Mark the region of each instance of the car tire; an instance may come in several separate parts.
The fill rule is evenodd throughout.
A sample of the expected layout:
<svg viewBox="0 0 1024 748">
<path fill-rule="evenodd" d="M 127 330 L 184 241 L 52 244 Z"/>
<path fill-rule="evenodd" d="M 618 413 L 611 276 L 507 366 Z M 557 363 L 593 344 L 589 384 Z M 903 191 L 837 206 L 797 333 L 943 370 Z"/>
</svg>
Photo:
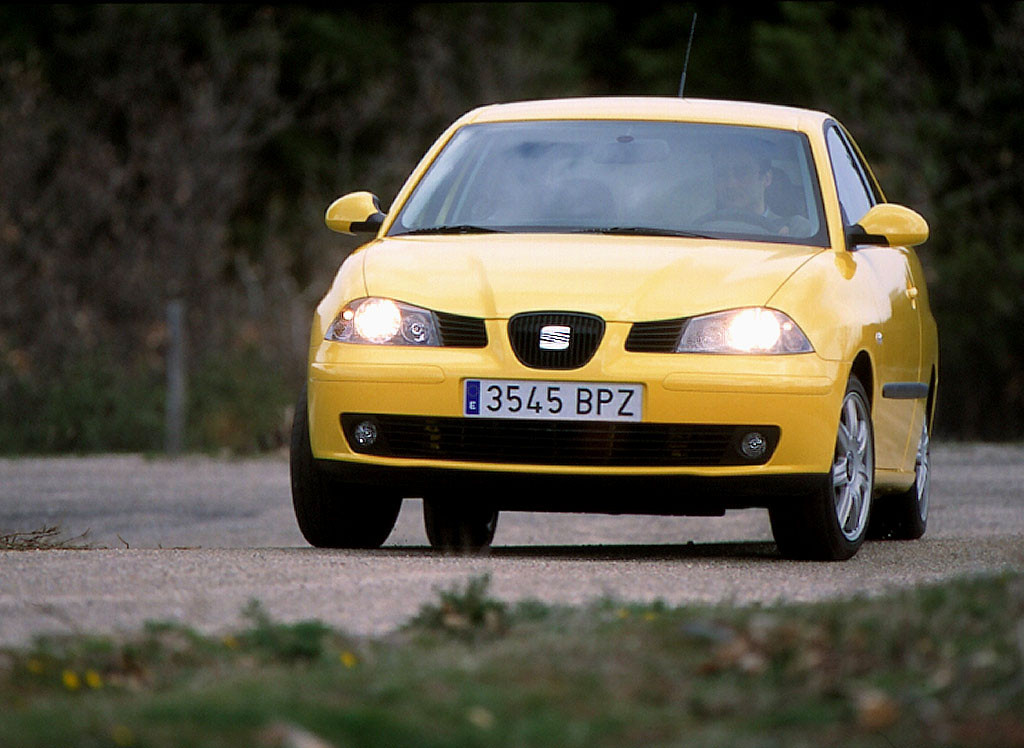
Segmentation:
<svg viewBox="0 0 1024 748">
<path fill-rule="evenodd" d="M 290 453 L 290 468 L 293 505 L 298 526 L 304 537 L 312 546 L 323 548 L 376 548 L 381 546 L 394 528 L 401 506 L 402 497 L 382 492 L 380 486 L 364 485 L 345 480 L 343 476 L 327 472 L 318 465 L 311 452 L 306 392 L 304 390 L 296 406 L 291 436 Z"/>
<path fill-rule="evenodd" d="M 491 506 L 474 501 L 425 497 L 423 501 L 423 515 L 426 534 L 431 546 L 440 550 L 460 552 L 478 552 L 490 546 L 495 534 L 499 512 Z"/>
<path fill-rule="evenodd" d="M 930 437 L 927 422 L 923 426 L 918 444 L 915 465 L 915 480 L 909 490 L 903 493 L 885 497 L 876 502 L 869 530 L 869 538 L 876 539 L 911 540 L 919 539 L 926 532 L 929 506 L 930 478 Z"/>
<path fill-rule="evenodd" d="M 866 537 L 869 524 L 874 478 L 874 441 L 869 402 L 866 391 L 856 376 L 851 375 L 844 396 L 838 423 L 835 452 L 830 473 L 822 478 L 820 487 L 810 495 L 776 503 L 768 509 L 773 534 L 780 552 L 785 558 L 805 560 L 846 560 L 856 553 Z"/>
</svg>

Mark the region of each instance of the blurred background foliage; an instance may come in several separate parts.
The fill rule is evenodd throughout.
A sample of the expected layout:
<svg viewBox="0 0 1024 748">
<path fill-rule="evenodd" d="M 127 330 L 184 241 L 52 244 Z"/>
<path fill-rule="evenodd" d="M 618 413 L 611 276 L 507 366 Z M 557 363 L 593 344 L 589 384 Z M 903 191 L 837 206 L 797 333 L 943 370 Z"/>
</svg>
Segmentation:
<svg viewBox="0 0 1024 748">
<path fill-rule="evenodd" d="M 0 453 L 160 449 L 163 443 L 167 302 L 180 297 L 187 303 L 188 447 L 248 453 L 285 443 L 291 403 L 302 382 L 310 313 L 343 257 L 358 244 L 325 230 L 322 211 L 335 196 L 368 188 L 388 203 L 427 147 L 455 117 L 477 105 L 528 98 L 588 95 L 676 95 L 693 11 L 699 16 L 686 87 L 688 96 L 743 99 L 824 109 L 843 121 L 858 140 L 890 198 L 923 212 L 933 235 L 921 251 L 942 336 L 938 435 L 949 438 L 1018 439 L 1024 435 L 1024 26 L 1024 4 L 885 5 L 700 3 L 659 5 L 539 4 L 364 5 L 340 10 L 322 6 L 182 5 L 0 6 Z"/>
</svg>

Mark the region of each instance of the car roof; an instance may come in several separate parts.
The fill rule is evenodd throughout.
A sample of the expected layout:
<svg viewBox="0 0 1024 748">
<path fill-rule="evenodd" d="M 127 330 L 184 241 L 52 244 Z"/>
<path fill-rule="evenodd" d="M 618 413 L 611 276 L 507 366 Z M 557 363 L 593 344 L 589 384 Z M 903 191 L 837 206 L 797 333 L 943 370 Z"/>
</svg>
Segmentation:
<svg viewBox="0 0 1024 748">
<path fill-rule="evenodd" d="M 827 113 L 805 109 L 749 102 L 665 97 L 593 97 L 528 101 L 484 106 L 471 111 L 460 120 L 460 124 L 527 120 L 594 119 L 665 120 L 757 126 L 804 131 L 820 130 L 825 121 L 832 118 Z"/>
</svg>

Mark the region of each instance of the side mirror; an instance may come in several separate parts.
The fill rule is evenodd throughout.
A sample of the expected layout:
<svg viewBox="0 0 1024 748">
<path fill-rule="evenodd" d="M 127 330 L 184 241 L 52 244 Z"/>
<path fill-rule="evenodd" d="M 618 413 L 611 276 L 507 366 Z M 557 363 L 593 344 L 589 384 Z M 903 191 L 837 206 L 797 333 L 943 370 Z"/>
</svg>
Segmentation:
<svg viewBox="0 0 1024 748">
<path fill-rule="evenodd" d="M 347 234 L 364 233 L 376 233 L 384 221 L 385 215 L 380 211 L 378 198 L 370 192 L 361 191 L 348 194 L 335 200 L 328 208 L 325 215 L 325 222 L 328 228 L 335 232 Z"/>
<path fill-rule="evenodd" d="M 909 247 L 918 245 L 926 241 L 929 235 L 929 229 L 926 221 L 921 215 L 906 207 L 897 204 L 883 203 L 873 207 L 853 226 L 846 229 L 847 247 L 851 248 L 861 244 L 877 244 Z"/>
</svg>

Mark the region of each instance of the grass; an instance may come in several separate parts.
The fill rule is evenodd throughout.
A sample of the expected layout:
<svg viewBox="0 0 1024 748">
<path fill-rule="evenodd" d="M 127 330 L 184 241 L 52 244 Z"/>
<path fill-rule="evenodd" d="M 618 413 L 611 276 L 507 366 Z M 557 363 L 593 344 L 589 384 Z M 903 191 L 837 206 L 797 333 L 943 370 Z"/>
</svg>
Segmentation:
<svg viewBox="0 0 1024 748">
<path fill-rule="evenodd" d="M 486 577 L 443 591 L 399 632 L 379 639 L 356 638 L 315 621 L 285 623 L 271 620 L 257 602 L 247 607 L 242 629 L 212 638 L 176 624 L 154 623 L 132 636 L 121 638 L 44 638 L 29 647 L 0 651 L 0 743 L 13 746 L 408 746 L 971 746 L 1024 746 L 1024 573 L 955 582 L 878 599 L 766 607 L 673 607 L 605 602 L 581 608 L 550 607 L 536 603 L 510 605 L 489 597 Z"/>
</svg>

